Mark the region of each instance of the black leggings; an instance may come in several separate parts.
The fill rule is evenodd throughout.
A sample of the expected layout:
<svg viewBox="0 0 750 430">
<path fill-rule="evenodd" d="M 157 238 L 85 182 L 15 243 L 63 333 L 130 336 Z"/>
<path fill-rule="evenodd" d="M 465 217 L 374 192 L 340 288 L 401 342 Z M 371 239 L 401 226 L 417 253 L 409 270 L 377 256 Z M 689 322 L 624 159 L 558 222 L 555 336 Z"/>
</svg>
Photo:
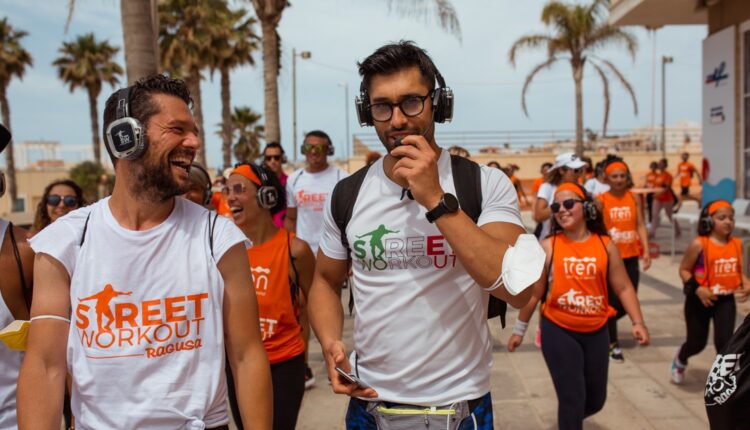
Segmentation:
<svg viewBox="0 0 750 430">
<path fill-rule="evenodd" d="M 608 297 L 609 303 L 617 312 L 616 316 L 609 319 L 607 324 L 609 335 L 609 343 L 618 343 L 617 324 L 618 320 L 627 314 L 621 302 L 609 285 L 608 286 Z M 637 294 L 640 274 L 638 256 L 623 259 L 626 271 L 631 282 Z"/>
<path fill-rule="evenodd" d="M 581 430 L 585 418 L 601 410 L 605 403 L 607 391 L 608 360 L 607 328 L 603 327 L 595 332 L 587 333 L 574 332 L 560 327 L 543 316 L 541 326 L 542 352 L 553 381 L 558 400 L 558 430 Z"/>
<path fill-rule="evenodd" d="M 714 342 L 717 353 L 727 344 L 734 331 L 736 316 L 736 306 L 733 294 L 720 296 L 711 307 L 705 307 L 694 293 L 686 297 L 684 312 L 687 329 L 687 340 L 680 348 L 678 355 L 680 362 L 687 365 L 689 357 L 699 353 L 705 348 L 708 339 L 710 320 L 714 320 Z"/>
<path fill-rule="evenodd" d="M 305 389 L 304 385 L 306 365 L 304 359 L 304 353 L 288 360 L 270 365 L 273 391 L 273 430 L 295 430 L 297 419 Z M 238 429 L 243 430 L 243 426 L 237 401 L 234 383 L 228 363 L 226 367 L 227 377 L 228 395 L 232 414 Z"/>
</svg>

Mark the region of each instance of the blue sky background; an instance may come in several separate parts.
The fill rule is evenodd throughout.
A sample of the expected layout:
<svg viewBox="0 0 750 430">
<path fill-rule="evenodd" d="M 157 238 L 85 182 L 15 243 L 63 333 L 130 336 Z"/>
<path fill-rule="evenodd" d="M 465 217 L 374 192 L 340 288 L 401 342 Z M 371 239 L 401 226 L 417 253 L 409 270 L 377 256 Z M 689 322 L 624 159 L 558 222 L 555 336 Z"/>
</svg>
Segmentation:
<svg viewBox="0 0 750 430">
<path fill-rule="evenodd" d="M 438 126 L 438 131 L 573 130 L 575 118 L 573 84 L 569 65 L 562 62 L 551 70 L 539 74 L 528 95 L 529 117 L 524 116 L 520 104 L 520 94 L 525 75 L 546 56 L 543 51 L 522 53 L 514 69 L 506 59 L 511 44 L 522 35 L 546 31 L 539 19 L 544 0 L 453 0 L 462 26 L 463 41 L 441 31 L 432 17 L 425 19 L 404 18 L 389 12 L 385 0 L 296 0 L 284 13 L 279 30 L 282 40 L 282 69 L 279 79 L 282 144 L 292 152 L 291 49 L 312 51 L 312 59 L 297 61 L 298 133 L 320 128 L 330 133 L 340 155 L 344 153 L 345 131 L 345 101 L 343 83 L 348 83 L 350 99 L 360 85 L 355 63 L 389 40 L 410 39 L 427 49 L 457 97 L 453 124 Z M 14 136 L 17 141 L 39 139 L 58 140 L 64 145 L 89 145 L 91 140 L 87 96 L 81 89 L 71 94 L 58 78 L 52 63 L 62 42 L 89 31 L 117 46 L 123 46 L 118 0 L 78 0 L 70 31 L 64 32 L 68 1 L 56 0 L 4 0 L 0 5 L 0 16 L 7 16 L 14 27 L 29 32 L 23 43 L 35 62 L 22 81 L 13 80 L 8 91 Z M 682 119 L 700 122 L 701 84 L 701 42 L 708 32 L 705 26 L 674 26 L 656 32 L 656 56 L 671 55 L 676 60 L 668 68 L 667 91 L 667 124 Z M 622 88 L 612 80 L 611 130 L 651 125 L 652 113 L 652 38 L 644 29 L 632 28 L 640 43 L 635 63 L 619 47 L 603 49 L 598 55 L 614 61 L 635 88 L 640 114 L 634 117 L 631 102 Z M 248 105 L 263 113 L 263 92 L 261 52 L 256 53 L 257 66 L 237 69 L 232 74 L 232 105 Z M 202 90 L 209 165 L 216 166 L 220 163 L 220 139 L 216 134 L 220 117 L 219 77 L 206 75 Z M 597 76 L 588 68 L 584 80 L 584 126 L 599 131 L 602 119 L 602 89 Z M 371 129 L 360 129 L 350 100 L 350 132 L 375 134 Z M 660 77 L 657 73 L 656 123 L 660 123 Z M 111 89 L 106 86 L 99 98 L 100 112 Z M 231 5 L 252 10 L 251 2 L 233 1 Z M 117 60 L 124 66 L 122 50 Z"/>
</svg>

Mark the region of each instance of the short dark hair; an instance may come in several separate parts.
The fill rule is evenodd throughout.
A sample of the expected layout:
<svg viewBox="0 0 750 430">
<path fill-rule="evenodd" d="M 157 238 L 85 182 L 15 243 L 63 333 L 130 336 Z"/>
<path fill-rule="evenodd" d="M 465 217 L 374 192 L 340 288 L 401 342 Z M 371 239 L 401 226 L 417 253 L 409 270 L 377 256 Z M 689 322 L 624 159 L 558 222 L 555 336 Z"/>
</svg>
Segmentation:
<svg viewBox="0 0 750 430">
<path fill-rule="evenodd" d="M 129 87 L 128 104 L 129 116 L 139 120 L 143 126 L 144 138 L 150 118 L 154 115 L 159 113 L 159 107 L 152 99 L 152 95 L 157 94 L 171 95 L 182 99 L 190 108 L 193 102 L 188 89 L 184 81 L 159 74 L 154 74 L 141 78 Z M 103 115 L 103 134 L 106 140 L 106 132 L 109 125 L 117 119 L 117 108 L 118 96 L 116 91 L 107 99 Z M 105 146 L 114 165 L 116 159 L 110 151 L 109 145 Z"/>
<path fill-rule="evenodd" d="M 328 143 L 329 146 L 333 144 L 328 134 L 321 130 L 314 130 L 305 134 L 305 136 L 304 140 L 311 136 L 320 138 L 325 139 Z"/>
<path fill-rule="evenodd" d="M 380 47 L 363 61 L 358 63 L 358 67 L 359 73 L 362 78 L 362 83 L 363 89 L 369 91 L 372 77 L 376 75 L 386 74 L 391 74 L 406 68 L 417 66 L 421 73 L 430 90 L 434 90 L 437 69 L 432 60 L 424 49 L 418 47 L 413 41 L 402 40 L 401 41 Z"/>
<path fill-rule="evenodd" d="M 276 148 L 280 149 L 281 153 L 281 155 L 285 155 L 285 152 L 282 146 L 277 142 L 269 142 L 271 143 L 267 143 L 263 150 L 262 154 L 265 155 L 267 149 L 272 148 Z"/>
<path fill-rule="evenodd" d="M 549 162 L 543 162 L 541 166 L 542 168 L 546 167 L 551 168 L 553 165 L 553 163 Z"/>
</svg>

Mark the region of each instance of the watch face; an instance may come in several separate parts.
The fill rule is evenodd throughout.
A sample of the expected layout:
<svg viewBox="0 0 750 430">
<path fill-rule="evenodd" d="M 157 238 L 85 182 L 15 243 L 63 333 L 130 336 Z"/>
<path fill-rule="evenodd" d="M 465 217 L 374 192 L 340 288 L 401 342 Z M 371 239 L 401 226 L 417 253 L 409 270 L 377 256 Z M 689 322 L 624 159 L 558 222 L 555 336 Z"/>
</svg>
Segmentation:
<svg viewBox="0 0 750 430">
<path fill-rule="evenodd" d="M 454 195 L 449 193 L 445 193 L 443 197 L 443 203 L 445 207 L 450 213 L 457 212 L 459 208 L 459 203 L 457 199 Z"/>
</svg>

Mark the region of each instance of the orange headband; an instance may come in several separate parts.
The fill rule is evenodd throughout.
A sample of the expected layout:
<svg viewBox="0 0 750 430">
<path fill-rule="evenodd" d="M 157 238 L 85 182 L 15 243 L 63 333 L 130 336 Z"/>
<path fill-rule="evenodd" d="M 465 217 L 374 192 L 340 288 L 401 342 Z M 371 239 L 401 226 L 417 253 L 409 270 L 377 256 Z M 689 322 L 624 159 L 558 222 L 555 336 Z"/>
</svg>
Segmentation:
<svg viewBox="0 0 750 430">
<path fill-rule="evenodd" d="M 238 174 L 244 177 L 252 182 L 258 186 L 262 185 L 261 181 L 249 165 L 243 164 L 234 169 L 231 174 Z"/>
<path fill-rule="evenodd" d="M 707 211 L 709 216 L 714 214 L 718 209 L 725 208 L 732 208 L 732 207 L 730 203 L 724 200 L 717 200 L 709 205 Z"/>
<path fill-rule="evenodd" d="M 558 186 L 555 192 L 555 196 L 562 191 L 568 191 L 572 192 L 581 198 L 581 199 L 586 200 L 585 195 L 579 186 L 573 183 L 569 182 L 565 182 Z"/>
<path fill-rule="evenodd" d="M 623 162 L 619 161 L 615 161 L 607 165 L 605 169 L 605 174 L 609 175 L 610 174 L 615 170 L 623 170 L 627 172 L 629 170 L 628 169 L 627 165 Z"/>
</svg>

